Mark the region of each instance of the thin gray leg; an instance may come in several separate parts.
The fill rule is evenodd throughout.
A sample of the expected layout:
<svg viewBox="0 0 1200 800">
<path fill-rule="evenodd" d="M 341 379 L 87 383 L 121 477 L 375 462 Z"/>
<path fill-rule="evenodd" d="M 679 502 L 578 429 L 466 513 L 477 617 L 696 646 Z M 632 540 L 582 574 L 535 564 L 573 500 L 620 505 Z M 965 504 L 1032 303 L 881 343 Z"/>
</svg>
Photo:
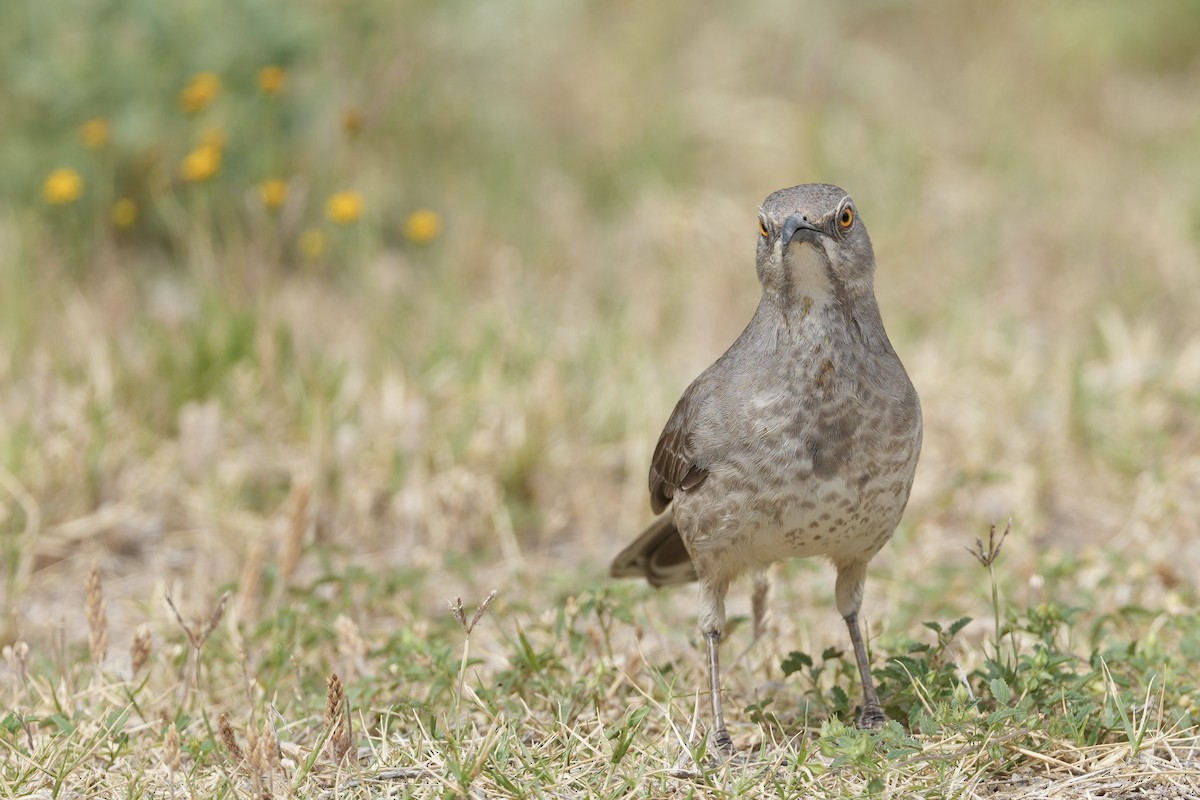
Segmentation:
<svg viewBox="0 0 1200 800">
<path fill-rule="evenodd" d="M 887 720 L 878 699 L 871 674 L 865 646 L 859 627 L 857 610 L 844 618 L 848 627 L 864 691 L 864 699 L 858 722 L 860 728 L 880 730 Z"/>
<path fill-rule="evenodd" d="M 720 683 L 719 651 L 720 634 L 715 632 L 704 633 L 708 644 L 710 672 L 710 686 L 713 720 L 715 731 L 715 743 L 722 752 L 727 755 L 732 753 L 732 742 L 725 723 L 722 707 Z"/>
</svg>

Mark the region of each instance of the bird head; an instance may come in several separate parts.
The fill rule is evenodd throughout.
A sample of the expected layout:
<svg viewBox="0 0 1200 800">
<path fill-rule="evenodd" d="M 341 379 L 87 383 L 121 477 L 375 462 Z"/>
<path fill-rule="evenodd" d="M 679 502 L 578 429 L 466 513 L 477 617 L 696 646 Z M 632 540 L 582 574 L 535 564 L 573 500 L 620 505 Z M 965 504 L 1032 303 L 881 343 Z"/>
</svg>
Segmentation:
<svg viewBox="0 0 1200 800">
<path fill-rule="evenodd" d="M 831 296 L 845 302 L 873 293 L 874 253 L 868 234 L 851 197 L 839 187 L 825 184 L 807 184 L 777 191 L 766 199 L 758 211 L 759 232 L 757 254 L 757 272 L 765 292 L 786 303 L 795 302 L 801 297 Z"/>
</svg>

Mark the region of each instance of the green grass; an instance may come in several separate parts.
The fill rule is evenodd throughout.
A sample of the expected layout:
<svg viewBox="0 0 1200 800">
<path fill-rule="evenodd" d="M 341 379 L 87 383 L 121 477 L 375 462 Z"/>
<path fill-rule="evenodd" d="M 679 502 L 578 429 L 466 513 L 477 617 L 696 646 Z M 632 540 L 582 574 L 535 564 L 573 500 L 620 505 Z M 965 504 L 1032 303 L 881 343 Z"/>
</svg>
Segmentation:
<svg viewBox="0 0 1200 800">
<path fill-rule="evenodd" d="M 1195 622 L 1200 349 L 1194 323 L 1200 264 L 1196 33 L 1200 17 L 1184 7 L 1065 2 L 1034 9 L 953 4 L 711 8 L 374 2 L 292 8 L 251 0 L 220 4 L 18 0 L 0 25 L 0 287 L 0 797 L 484 796 L 1075 797 L 1195 790 L 1200 625 Z M 864 609 L 876 680 L 892 722 L 880 734 L 853 730 L 857 678 L 825 565 L 802 561 L 780 567 L 769 634 L 751 647 L 745 591 L 732 593 L 726 707 L 738 754 L 727 764 L 706 751 L 705 679 L 692 590 L 661 591 L 605 578 L 607 560 L 650 519 L 644 477 L 655 439 L 680 390 L 736 336 L 758 300 L 751 265 L 755 205 L 776 188 L 805 181 L 834 181 L 854 193 L 879 255 L 878 293 L 891 336 L 922 396 L 927 436 L 913 496 L 897 538 L 872 563 Z M 968 553 L 992 523 L 1013 519 L 1013 532 L 990 567 Z M 44 180 L 61 167 L 79 174 L 80 194 L 58 205 L 43 199 Z M 186 113 L 179 94 L 201 71 L 221 84 L 206 107 Z M 205 145 L 221 152 L 214 175 L 189 181 L 181 162 Z M 326 206 L 342 190 L 362 196 L 360 216 L 334 221 Z M 410 216 L 425 208 L 439 215 L 435 235 L 413 233 Z M 259 187 L 268 178 L 288 181 L 283 205 L 265 203 Z M 264 93 L 257 77 L 269 65 L 285 69 L 281 92 Z M 103 118 L 108 139 L 89 148 L 80 128 Z M 136 204 L 136 220 L 113 221 L 120 198 Z M 143 664 L 133 672 L 131 644 L 148 634 Z M 494 588 L 497 597 L 469 632 L 472 611 Z M 93 564 L 104 588 L 85 589 Z M 463 625 L 446 605 L 462 597 Z"/>
</svg>

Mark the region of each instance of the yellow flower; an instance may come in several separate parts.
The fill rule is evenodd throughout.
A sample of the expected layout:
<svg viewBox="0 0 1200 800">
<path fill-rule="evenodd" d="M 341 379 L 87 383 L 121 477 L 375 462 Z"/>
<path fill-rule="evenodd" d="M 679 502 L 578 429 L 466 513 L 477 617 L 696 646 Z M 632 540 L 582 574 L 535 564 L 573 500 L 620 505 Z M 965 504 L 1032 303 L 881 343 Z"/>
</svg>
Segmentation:
<svg viewBox="0 0 1200 800">
<path fill-rule="evenodd" d="M 322 231 L 314 228 L 309 228 L 302 233 L 299 240 L 299 246 L 304 255 L 310 259 L 315 259 L 320 257 L 324 253 L 326 244 L 325 237 Z"/>
<path fill-rule="evenodd" d="M 439 236 L 442 228 L 442 220 L 439 214 L 431 210 L 421 209 L 410 214 L 405 223 L 404 230 L 405 236 L 411 241 L 418 244 L 425 244 L 431 242 Z"/>
<path fill-rule="evenodd" d="M 186 113 L 192 114 L 197 113 L 211 104 L 219 92 L 221 85 L 220 77 L 211 72 L 202 72 L 195 75 L 179 94 L 179 104 Z"/>
<path fill-rule="evenodd" d="M 193 182 L 206 180 L 212 177 L 221 169 L 221 152 L 219 148 L 209 144 L 199 146 L 187 154 L 180 165 L 180 175 L 186 181 Z"/>
<path fill-rule="evenodd" d="M 109 138 L 109 126 L 105 119 L 97 117 L 88 120 L 81 126 L 80 135 L 86 147 L 92 150 L 101 150 L 107 145 Z"/>
<path fill-rule="evenodd" d="M 46 179 L 43 185 L 42 191 L 44 199 L 49 203 L 55 205 L 65 205 L 73 202 L 81 196 L 83 189 L 83 180 L 77 172 L 68 168 L 60 168 L 53 171 Z"/>
<path fill-rule="evenodd" d="M 117 200 L 113 207 L 111 215 L 114 225 L 119 228 L 128 229 L 134 225 L 138 216 L 138 208 L 136 203 L 132 198 L 125 197 Z"/>
<path fill-rule="evenodd" d="M 358 220 L 362 215 L 364 203 L 363 197 L 359 192 L 351 190 L 343 190 L 332 195 L 326 200 L 325 209 L 327 217 L 332 221 L 340 225 L 348 225 Z"/>
<path fill-rule="evenodd" d="M 269 95 L 275 95 L 282 91 L 285 81 L 287 75 L 282 67 L 275 65 L 269 65 L 259 70 L 258 75 L 258 86 L 263 93 Z"/>
<path fill-rule="evenodd" d="M 269 179 L 259 184 L 258 191 L 260 199 L 264 206 L 269 209 L 275 209 L 283 206 L 287 199 L 289 188 L 288 182 L 281 179 Z"/>
</svg>

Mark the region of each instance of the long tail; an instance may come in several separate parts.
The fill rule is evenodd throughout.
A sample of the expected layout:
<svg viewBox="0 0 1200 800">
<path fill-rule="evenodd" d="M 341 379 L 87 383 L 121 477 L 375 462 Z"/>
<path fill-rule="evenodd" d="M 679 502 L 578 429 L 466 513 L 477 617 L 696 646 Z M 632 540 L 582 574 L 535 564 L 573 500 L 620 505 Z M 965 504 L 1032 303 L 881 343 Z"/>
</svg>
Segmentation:
<svg viewBox="0 0 1200 800">
<path fill-rule="evenodd" d="M 670 510 L 661 515 L 628 546 L 618 554 L 612 563 L 610 573 L 612 577 L 645 577 L 651 585 L 657 587 L 682 584 L 697 580 L 697 573 L 674 522 L 672 514 Z"/>
</svg>

